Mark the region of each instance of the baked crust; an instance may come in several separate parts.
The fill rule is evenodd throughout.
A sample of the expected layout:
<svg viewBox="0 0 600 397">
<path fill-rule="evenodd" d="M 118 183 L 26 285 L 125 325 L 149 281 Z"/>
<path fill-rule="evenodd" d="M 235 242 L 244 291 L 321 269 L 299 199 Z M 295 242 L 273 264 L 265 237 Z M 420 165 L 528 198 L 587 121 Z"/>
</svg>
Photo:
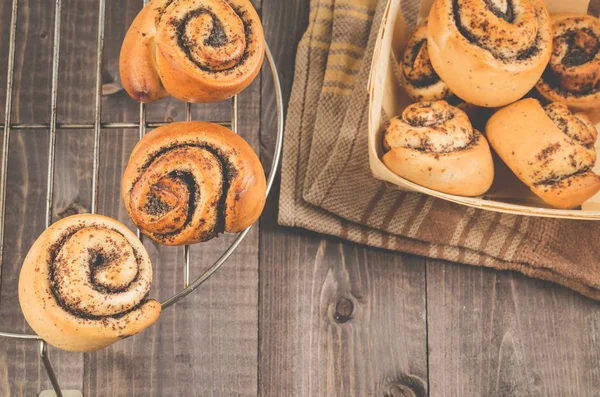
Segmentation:
<svg viewBox="0 0 600 397">
<path fill-rule="evenodd" d="M 428 51 L 434 69 L 454 94 L 468 102 L 479 106 L 490 107 L 504 106 L 521 98 L 533 87 L 543 73 L 551 54 L 551 27 L 548 12 L 542 0 L 516 0 L 504 3 L 508 8 L 505 13 L 492 0 L 485 2 L 478 0 L 435 0 L 428 17 Z"/>
<path fill-rule="evenodd" d="M 384 147 L 386 152 L 383 157 L 383 161 L 389 169 L 398 175 L 418 184 L 441 192 L 464 196 L 476 196 L 485 193 L 490 187 L 493 181 L 494 171 L 491 153 L 485 137 L 473 128 L 466 114 L 461 110 L 450 105 L 445 101 L 415 103 L 406 108 L 401 117 L 392 118 L 384 136 Z"/>
<path fill-rule="evenodd" d="M 264 35 L 260 19 L 249 0 L 151 0 L 140 12 L 131 25 L 125 37 L 120 53 L 120 69 L 122 85 L 132 98 L 140 102 L 151 102 L 170 95 L 187 102 L 214 102 L 226 99 L 240 92 L 252 82 L 259 72 L 264 58 Z"/>
<path fill-rule="evenodd" d="M 153 130 L 141 139 L 133 150 L 122 180 L 122 193 L 128 213 L 140 230 L 155 241 L 168 245 L 184 245 L 208 240 L 223 232 L 240 232 L 254 223 L 262 212 L 266 198 L 266 182 L 263 168 L 255 152 L 241 137 L 225 127 L 216 124 L 195 121 L 171 123 Z"/>
<path fill-rule="evenodd" d="M 402 59 L 399 66 L 402 84 L 409 97 L 415 101 L 432 101 L 445 99 L 451 96 L 452 93 L 447 86 L 440 78 L 434 70 L 430 60 L 427 48 L 427 21 L 425 20 L 418 25 L 409 39 Z"/>
<path fill-rule="evenodd" d="M 160 303 L 147 297 L 152 279 L 152 267 L 147 253 L 143 245 L 127 227 L 115 220 L 99 215 L 80 214 L 65 218 L 52 225 L 42 233 L 31 248 L 22 266 L 19 281 L 19 301 L 26 320 L 36 333 L 51 345 L 68 351 L 85 352 L 99 350 L 124 338 L 140 332 L 155 322 L 161 311 Z"/>
<path fill-rule="evenodd" d="M 592 16 L 582 14 L 564 13 L 551 16 L 554 39 L 553 40 L 553 53 L 545 72 L 537 83 L 536 88 L 542 97 L 551 102 L 563 102 L 574 112 L 585 112 L 594 124 L 600 122 L 600 20 Z"/>
<path fill-rule="evenodd" d="M 594 146 L 597 136 L 597 132 L 588 117 L 582 113 L 572 114 L 564 104 L 552 103 L 544 108 L 537 100 L 529 98 L 517 102 L 499 110 L 491 117 L 486 126 L 486 135 L 493 149 L 515 174 L 523 182 L 537 195 L 550 205 L 557 208 L 573 208 L 580 205 L 600 190 L 600 177 L 591 171 L 596 161 L 596 154 Z"/>
</svg>

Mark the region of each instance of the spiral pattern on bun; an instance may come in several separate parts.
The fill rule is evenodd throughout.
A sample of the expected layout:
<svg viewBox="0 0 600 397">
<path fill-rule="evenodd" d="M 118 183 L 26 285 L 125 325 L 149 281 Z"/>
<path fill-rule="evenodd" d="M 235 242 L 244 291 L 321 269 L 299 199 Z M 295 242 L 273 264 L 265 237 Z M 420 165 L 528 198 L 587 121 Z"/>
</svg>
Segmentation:
<svg viewBox="0 0 600 397">
<path fill-rule="evenodd" d="M 34 331 L 50 344 L 69 351 L 94 351 L 105 347 L 125 337 L 138 333 L 155 322 L 161 311 L 161 304 L 148 298 L 152 277 L 152 267 L 147 253 L 143 245 L 127 227 L 112 219 L 97 215 L 75 215 L 61 220 L 49 227 L 36 241 L 28 253 L 21 270 L 19 282 L 19 299 L 25 318 Z"/>
<path fill-rule="evenodd" d="M 157 242 L 168 245 L 181 245 L 206 241 L 223 232 L 240 232 L 254 223 L 261 214 L 266 198 L 266 183 L 262 165 L 251 147 L 238 135 L 222 126 L 204 122 L 179 122 L 160 127 L 147 134 L 134 148 L 122 181 L 122 193 L 128 213 L 135 224 L 145 234 Z"/>
<path fill-rule="evenodd" d="M 594 147 L 597 137 L 597 132 L 590 120 L 584 113 L 573 113 L 563 103 L 552 103 L 543 108 L 536 99 L 528 98 L 503 108 L 491 117 L 486 126 L 486 134 L 492 147 L 515 174 L 537 195 L 550 205 L 559 208 L 572 208 L 577 207 L 600 190 L 600 177 L 592 171 L 596 161 L 596 153 Z"/>
<path fill-rule="evenodd" d="M 142 102 L 150 102 L 171 95 L 187 102 L 214 102 L 228 98 L 240 92 L 250 84 L 259 72 L 264 56 L 264 36 L 259 17 L 249 0 L 151 0 L 140 12 L 129 29 L 123 43 L 120 58 L 121 79 L 126 90 L 133 99 Z"/>
<path fill-rule="evenodd" d="M 488 190 L 493 180 L 493 163 L 488 143 L 481 133 L 473 128 L 466 114 L 461 110 L 450 105 L 445 101 L 415 103 L 406 108 L 401 117 L 396 117 L 391 120 L 385 132 L 383 160 L 387 167 L 398 175 L 418 184 L 441 192 L 466 196 L 477 196 Z"/>
<path fill-rule="evenodd" d="M 551 27 L 548 12 L 542 0 L 435 0 L 429 16 L 428 29 L 428 49 L 433 67 L 452 92 L 466 101 L 480 106 L 493 107 L 503 106 L 520 98 L 533 87 L 541 75 L 550 57 L 551 49 Z"/>
<path fill-rule="evenodd" d="M 554 37 L 553 44 L 553 52 L 548 67 L 536 86 L 539 93 L 546 99 L 550 101 L 559 101 L 567 104 L 572 111 L 582 111 L 587 113 L 594 123 L 600 121 L 600 19 L 591 16 L 580 14 L 560 14 L 552 16 L 552 24 Z"/>
<path fill-rule="evenodd" d="M 423 21 L 417 27 L 411 36 L 407 44 L 402 61 L 400 64 L 402 84 L 410 98 L 417 102 L 424 101 L 432 101 L 445 99 L 452 95 L 446 84 L 442 81 L 433 68 L 430 61 L 427 46 L 427 21 Z"/>
</svg>

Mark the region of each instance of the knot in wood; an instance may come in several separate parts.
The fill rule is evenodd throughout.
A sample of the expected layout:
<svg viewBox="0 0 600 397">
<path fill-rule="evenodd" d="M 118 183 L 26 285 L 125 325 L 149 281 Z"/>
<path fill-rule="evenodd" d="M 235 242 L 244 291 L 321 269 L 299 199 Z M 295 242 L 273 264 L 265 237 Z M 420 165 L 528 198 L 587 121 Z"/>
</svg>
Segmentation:
<svg viewBox="0 0 600 397">
<path fill-rule="evenodd" d="M 416 397 L 416 395 L 414 391 L 408 387 L 404 385 L 393 385 L 395 386 L 391 386 L 387 393 L 385 393 L 384 397 Z"/>
<path fill-rule="evenodd" d="M 73 202 L 70 204 L 62 210 L 57 213 L 59 219 L 65 218 L 66 217 L 83 213 L 88 213 L 88 211 L 85 207 L 80 204 L 76 202 Z"/>
<path fill-rule="evenodd" d="M 334 318 L 336 322 L 341 324 L 349 321 L 352 317 L 354 309 L 354 304 L 350 298 L 343 297 L 338 300 L 335 307 Z"/>
</svg>

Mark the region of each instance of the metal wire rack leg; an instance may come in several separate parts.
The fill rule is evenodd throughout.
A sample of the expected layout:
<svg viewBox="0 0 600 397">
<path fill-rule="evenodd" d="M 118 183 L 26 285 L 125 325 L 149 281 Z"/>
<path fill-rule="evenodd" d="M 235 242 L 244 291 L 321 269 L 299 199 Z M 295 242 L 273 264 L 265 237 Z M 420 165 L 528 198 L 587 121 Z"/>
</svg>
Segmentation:
<svg viewBox="0 0 600 397">
<path fill-rule="evenodd" d="M 39 341 L 39 354 L 42 361 L 47 372 L 50 381 L 53 387 L 54 391 L 48 390 L 42 391 L 39 395 L 39 397 L 83 397 L 83 395 L 80 391 L 72 390 L 66 390 L 63 392 L 60 387 L 54 371 L 48 356 L 47 345 L 45 341 Z"/>
<path fill-rule="evenodd" d="M 47 347 L 47 343 L 41 340 L 39 348 L 39 353 L 49 378 L 57 397 L 63 397 L 59 384 L 50 361 L 48 357 Z"/>
</svg>

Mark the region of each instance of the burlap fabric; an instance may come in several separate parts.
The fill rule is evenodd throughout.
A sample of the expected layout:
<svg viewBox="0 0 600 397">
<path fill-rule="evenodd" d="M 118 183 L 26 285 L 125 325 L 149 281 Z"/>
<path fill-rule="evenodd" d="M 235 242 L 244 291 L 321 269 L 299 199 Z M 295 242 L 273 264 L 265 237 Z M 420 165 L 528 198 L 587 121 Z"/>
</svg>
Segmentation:
<svg viewBox="0 0 600 397">
<path fill-rule="evenodd" d="M 284 144 L 279 220 L 282 225 L 300 227 L 372 246 L 467 264 L 521 272 L 529 276 L 559 283 L 594 299 L 600 299 L 600 222 L 545 219 L 502 214 L 469 208 L 418 194 L 393 190 L 373 177 L 368 164 L 367 141 L 368 101 L 367 82 L 375 39 L 386 0 L 312 0 L 309 26 L 298 47 L 293 88 L 288 110 Z M 406 1 L 401 5 L 408 23 L 414 25 L 417 2 Z"/>
</svg>

